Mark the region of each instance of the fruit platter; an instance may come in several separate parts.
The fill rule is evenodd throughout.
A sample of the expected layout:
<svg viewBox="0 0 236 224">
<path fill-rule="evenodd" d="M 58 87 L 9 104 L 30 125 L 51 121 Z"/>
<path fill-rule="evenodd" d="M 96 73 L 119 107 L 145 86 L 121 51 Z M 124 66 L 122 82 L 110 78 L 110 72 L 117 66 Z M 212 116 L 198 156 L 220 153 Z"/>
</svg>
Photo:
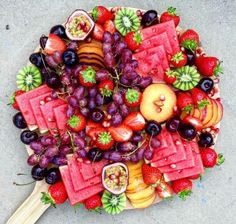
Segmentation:
<svg viewBox="0 0 236 224">
<path fill-rule="evenodd" d="M 29 155 L 27 162 L 31 168 L 31 175 L 36 184 L 34 192 L 23 204 L 9 220 L 8 223 L 34 223 L 50 205 L 55 207 L 67 202 L 74 207 L 84 206 L 88 211 L 105 212 L 114 216 L 126 209 L 143 209 L 163 200 L 175 197 L 185 200 L 192 194 L 194 181 L 200 181 L 206 169 L 221 165 L 224 161 L 224 156 L 215 149 L 215 145 L 223 115 L 223 107 L 220 96 L 219 83 L 222 70 L 221 62 L 217 57 L 208 55 L 201 44 L 198 32 L 193 29 L 184 29 L 184 25 L 179 26 L 180 18 L 175 8 L 170 7 L 164 12 L 158 12 L 154 9 L 145 10 L 123 7 L 108 8 L 103 6 L 95 6 L 90 12 L 80 9 L 75 10 L 63 23 L 53 26 L 48 33 L 39 37 L 39 46 L 29 57 L 28 64 L 20 70 L 16 77 L 17 88 L 9 102 L 17 112 L 13 118 L 14 125 L 21 130 L 20 139 L 26 146 Z"/>
</svg>

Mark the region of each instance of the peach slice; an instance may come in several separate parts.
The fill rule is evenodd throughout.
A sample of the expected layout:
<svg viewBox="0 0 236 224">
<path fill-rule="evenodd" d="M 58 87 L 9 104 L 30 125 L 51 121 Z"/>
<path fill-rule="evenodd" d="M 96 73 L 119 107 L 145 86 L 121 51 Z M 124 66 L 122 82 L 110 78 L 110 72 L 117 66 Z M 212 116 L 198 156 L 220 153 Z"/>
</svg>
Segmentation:
<svg viewBox="0 0 236 224">
<path fill-rule="evenodd" d="M 221 102 L 217 100 L 215 100 L 216 105 L 217 103 L 218 111 L 218 115 L 216 120 L 214 124 L 212 125 L 215 125 L 220 122 L 223 116 L 223 112 L 224 112 L 223 106 Z"/>
<path fill-rule="evenodd" d="M 211 102 L 213 106 L 212 109 L 212 115 L 210 120 L 206 123 L 204 123 L 204 128 L 210 127 L 215 124 L 216 121 L 218 116 L 218 106 L 214 99 L 212 99 Z"/>
<path fill-rule="evenodd" d="M 174 112 L 174 108 L 176 105 L 176 101 L 177 101 L 175 93 L 169 86 L 165 84 L 157 83 L 158 84 L 154 84 L 150 85 L 144 90 L 142 100 L 140 106 L 140 110 L 143 116 L 148 120 L 153 120 L 159 122 L 163 122 L 170 118 L 173 114 Z"/>
<path fill-rule="evenodd" d="M 197 108 L 196 107 L 192 116 L 199 119 L 201 118 L 201 113 L 199 109 Z"/>
<path fill-rule="evenodd" d="M 203 125 L 203 126 L 208 123 L 211 119 L 213 115 L 213 104 L 210 98 L 208 98 L 209 103 L 204 109 L 200 110 L 201 112 L 201 117 Z"/>
</svg>

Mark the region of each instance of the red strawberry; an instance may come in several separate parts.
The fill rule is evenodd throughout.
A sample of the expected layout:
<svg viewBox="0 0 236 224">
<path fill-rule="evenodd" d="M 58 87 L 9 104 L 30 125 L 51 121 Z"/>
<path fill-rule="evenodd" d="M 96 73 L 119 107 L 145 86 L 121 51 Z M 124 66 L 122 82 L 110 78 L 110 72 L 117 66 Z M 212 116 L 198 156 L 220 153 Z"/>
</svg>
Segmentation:
<svg viewBox="0 0 236 224">
<path fill-rule="evenodd" d="M 79 114 L 77 115 L 75 115 L 71 116 L 67 122 L 69 128 L 75 132 L 79 132 L 83 130 L 86 126 L 86 121 L 85 117 Z"/>
<path fill-rule="evenodd" d="M 193 100 L 190 94 L 189 93 L 181 92 L 182 93 L 178 94 L 177 101 L 177 106 L 183 111 L 187 111 L 185 112 L 190 113 L 191 109 L 192 111 L 193 105 Z"/>
<path fill-rule="evenodd" d="M 178 196 L 182 199 L 185 200 L 187 196 L 190 196 L 192 192 L 191 189 L 192 191 L 192 181 L 186 178 L 182 179 L 176 180 L 172 182 L 172 187 L 175 193 L 179 195 Z"/>
<path fill-rule="evenodd" d="M 92 36 L 95 40 L 99 40 L 100 41 L 103 39 L 104 29 L 102 25 L 95 23 L 94 30 L 93 28 Z"/>
<path fill-rule="evenodd" d="M 187 61 L 187 57 L 185 53 L 184 55 L 184 53 L 180 51 L 181 52 L 179 52 L 174 55 L 173 56 L 171 59 L 171 63 L 175 68 L 179 68 L 184 66 L 185 64 L 186 66 Z"/>
<path fill-rule="evenodd" d="M 98 134 L 95 145 L 102 150 L 106 150 L 110 149 L 113 145 L 114 143 L 114 139 L 112 137 L 110 132 L 109 131 L 105 131 L 98 133 Z"/>
<path fill-rule="evenodd" d="M 204 109 L 206 105 L 207 106 L 209 104 L 209 100 L 207 94 L 198 88 L 193 88 L 191 91 L 193 102 L 199 109 Z"/>
<path fill-rule="evenodd" d="M 96 71 L 90 66 L 86 67 L 84 67 L 80 72 L 78 77 L 81 85 L 87 87 L 91 87 L 95 85 L 96 83 Z"/>
<path fill-rule="evenodd" d="M 142 93 L 135 89 L 128 89 L 125 94 L 124 98 L 125 102 L 126 105 L 130 107 L 135 107 L 139 106 L 141 101 L 142 95 Z"/>
<path fill-rule="evenodd" d="M 137 50 L 138 49 L 140 44 L 142 43 L 142 39 L 141 35 L 139 31 L 133 32 L 135 31 L 132 31 L 128 33 L 127 34 L 124 39 L 127 44 L 128 48 L 133 51 Z"/>
<path fill-rule="evenodd" d="M 63 204 L 67 199 L 68 198 L 66 190 L 64 185 L 62 181 L 61 181 L 49 186 L 48 191 L 48 193 L 44 192 L 42 192 L 42 194 L 41 201 L 45 204 L 50 204 L 54 206 L 54 208 L 56 204 Z"/>
<path fill-rule="evenodd" d="M 192 50 L 190 51 L 195 51 L 196 49 L 199 45 L 199 36 L 194 30 L 190 29 L 187 30 L 181 35 L 179 39 L 180 45 L 187 49 Z"/>
<path fill-rule="evenodd" d="M 112 35 L 116 30 L 116 29 L 113 21 L 111 20 L 107 20 L 104 24 L 103 26 L 104 30 L 110 32 Z"/>
<path fill-rule="evenodd" d="M 167 84 L 172 85 L 176 80 L 176 74 L 174 70 L 172 70 L 168 69 L 164 74 L 164 80 Z"/>
<path fill-rule="evenodd" d="M 180 21 L 180 17 L 178 16 L 176 12 L 176 8 L 173 7 L 169 7 L 166 12 L 162 13 L 161 18 L 160 16 L 160 21 L 161 23 L 166 22 L 172 20 L 174 21 L 176 27 L 177 27 Z"/>
<path fill-rule="evenodd" d="M 92 128 L 87 131 L 87 136 L 91 138 L 91 139 L 95 141 L 97 138 L 99 133 L 107 131 L 106 130 L 106 129 L 102 127 L 94 127 Z"/>
<path fill-rule="evenodd" d="M 99 92 L 103 95 L 102 96 L 106 97 L 110 97 L 112 94 L 114 88 L 114 84 L 112 80 L 108 79 L 102 81 L 98 84 L 98 88 Z"/>
<path fill-rule="evenodd" d="M 156 192 L 160 198 L 168 198 L 172 197 L 173 194 L 173 190 L 171 186 L 167 183 L 162 180 L 158 186 L 156 188 Z"/>
<path fill-rule="evenodd" d="M 139 112 L 132 112 L 125 118 L 124 123 L 124 124 L 128 126 L 134 131 L 141 131 L 145 126 L 145 120 L 141 113 Z"/>
<path fill-rule="evenodd" d="M 57 51 L 61 53 L 63 53 L 66 49 L 66 45 L 64 41 L 58 36 L 54 34 L 49 34 L 44 50 L 45 53 L 49 55 L 51 55 L 55 52 Z"/>
<path fill-rule="evenodd" d="M 122 124 L 117 127 L 109 127 L 108 129 L 112 136 L 115 141 L 120 142 L 125 142 L 130 140 L 133 134 L 133 133 L 132 129 L 128 126 L 124 124 Z"/>
<path fill-rule="evenodd" d="M 145 164 L 142 165 L 142 170 L 143 180 L 145 184 L 150 185 L 154 187 L 158 186 L 158 183 L 159 185 L 162 178 L 162 175 L 160 171 L 157 167 L 153 167 L 149 165 Z"/>
<path fill-rule="evenodd" d="M 216 165 L 220 165 L 224 162 L 224 158 L 222 154 L 217 155 L 216 151 L 214 149 L 208 148 L 206 148 L 201 150 L 201 156 L 204 167 L 209 168 L 211 168 L 215 166 Z"/>
<path fill-rule="evenodd" d="M 201 178 L 201 175 L 199 174 L 195 175 L 194 175 L 187 177 L 190 179 L 195 180 Z"/>
<path fill-rule="evenodd" d="M 95 22 L 100 23 L 98 24 L 103 24 L 108 20 L 109 20 L 113 19 L 113 15 L 112 14 L 108 9 L 103 6 L 97 6 L 93 8 L 92 12 L 92 16 Z"/>
<path fill-rule="evenodd" d="M 18 90 L 14 92 L 10 97 L 10 103 L 9 101 L 8 105 L 12 105 L 13 108 L 17 110 L 21 110 L 20 109 L 15 99 L 15 97 L 23 94 L 24 93 L 26 92 L 22 90 Z"/>
<path fill-rule="evenodd" d="M 196 65 L 198 70 L 201 74 L 201 75 L 206 76 L 217 76 L 223 72 L 223 70 L 221 66 L 221 62 L 215 57 L 208 57 L 200 56 L 202 57 L 198 57 L 196 61 Z"/>
<path fill-rule="evenodd" d="M 92 196 L 84 201 L 84 205 L 86 209 L 91 210 L 97 211 L 99 212 L 102 206 L 102 203 L 100 195 L 96 194 L 97 195 Z"/>
</svg>

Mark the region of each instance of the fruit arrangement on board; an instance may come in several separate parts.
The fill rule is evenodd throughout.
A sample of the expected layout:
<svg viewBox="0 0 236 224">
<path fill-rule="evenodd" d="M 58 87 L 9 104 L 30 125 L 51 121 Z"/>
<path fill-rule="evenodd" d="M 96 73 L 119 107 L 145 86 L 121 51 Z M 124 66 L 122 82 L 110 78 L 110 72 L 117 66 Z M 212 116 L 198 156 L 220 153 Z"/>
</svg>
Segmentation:
<svg viewBox="0 0 236 224">
<path fill-rule="evenodd" d="M 183 30 L 179 26 L 180 18 L 173 6 L 159 16 L 156 10 L 143 10 L 121 7 L 107 8 L 103 6 L 95 6 L 90 13 L 80 9 L 73 12 L 68 18 L 65 24 L 53 26 L 48 34 L 40 37 L 40 47 L 30 55 L 28 65 L 21 69 L 15 78 L 18 89 L 12 96 L 9 103 L 18 111 L 13 118 L 13 122 L 17 128 L 22 129 L 20 139 L 32 151 L 27 161 L 32 168 L 32 178 L 37 181 L 45 181 L 48 186 L 48 192 L 42 192 L 42 203 L 56 205 L 61 204 L 68 200 L 71 206 L 83 204 L 86 209 L 99 212 L 103 210 L 112 215 L 118 214 L 127 208 L 145 208 L 164 199 L 177 195 L 184 200 L 192 193 L 193 180 L 199 179 L 207 168 L 211 168 L 224 162 L 224 157 L 214 149 L 216 138 L 219 133 L 219 123 L 223 116 L 223 108 L 219 94 L 219 74 L 222 73 L 221 62 L 218 58 L 206 55 L 201 46 L 199 33 L 192 29 Z"/>
</svg>

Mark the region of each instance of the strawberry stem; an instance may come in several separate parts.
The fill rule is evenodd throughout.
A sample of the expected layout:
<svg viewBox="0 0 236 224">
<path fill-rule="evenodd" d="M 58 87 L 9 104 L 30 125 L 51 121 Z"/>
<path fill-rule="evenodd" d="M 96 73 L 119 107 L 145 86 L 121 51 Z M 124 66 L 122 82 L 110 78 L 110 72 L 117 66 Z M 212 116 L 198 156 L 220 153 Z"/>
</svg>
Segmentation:
<svg viewBox="0 0 236 224">
<path fill-rule="evenodd" d="M 217 158 L 217 162 L 216 165 L 219 166 L 223 164 L 225 160 L 224 156 L 222 155 L 224 154 L 219 153 Z"/>
</svg>

